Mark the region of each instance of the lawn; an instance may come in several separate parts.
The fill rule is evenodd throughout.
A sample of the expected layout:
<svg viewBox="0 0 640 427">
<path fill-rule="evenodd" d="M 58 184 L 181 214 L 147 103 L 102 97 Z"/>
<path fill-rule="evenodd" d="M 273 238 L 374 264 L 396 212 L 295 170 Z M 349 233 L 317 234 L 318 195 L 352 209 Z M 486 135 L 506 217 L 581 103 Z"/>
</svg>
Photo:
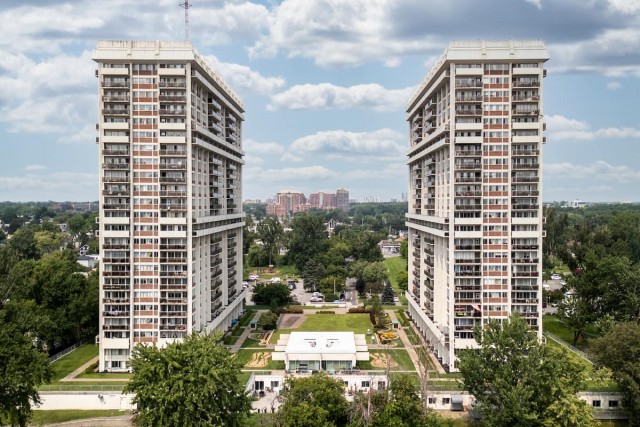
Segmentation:
<svg viewBox="0 0 640 427">
<path fill-rule="evenodd" d="M 352 331 L 357 334 L 366 334 L 367 330 L 372 330 L 372 325 L 368 314 L 347 314 L 333 315 L 311 314 L 306 316 L 304 323 L 294 331 L 306 332 L 305 331 L 313 332 L 326 331 Z M 293 330 L 287 329 L 279 329 L 274 332 L 269 343 L 276 343 L 280 335 L 289 333 Z"/>
<path fill-rule="evenodd" d="M 89 378 L 94 379 L 118 379 L 127 380 L 131 378 L 134 374 L 126 373 L 121 373 L 99 372 L 94 372 L 90 373 L 84 373 L 77 376 L 76 378 L 89 379 Z"/>
<path fill-rule="evenodd" d="M 52 424 L 75 420 L 84 419 L 103 417 L 110 417 L 124 415 L 128 415 L 130 411 L 110 410 L 51 410 L 47 411 L 43 410 L 35 410 L 31 419 L 30 424 L 39 426 L 42 425 Z"/>
<path fill-rule="evenodd" d="M 551 315 L 543 315 L 543 330 L 553 334 L 569 344 L 573 344 L 573 331 L 562 322 L 558 317 Z M 588 336 L 597 336 L 597 331 L 592 327 L 587 327 L 578 341 L 576 347 L 582 350 L 588 349 Z"/>
<path fill-rule="evenodd" d="M 404 291 L 400 290 L 398 286 L 396 278 L 398 273 L 401 271 L 407 271 L 407 260 L 401 257 L 395 257 L 391 258 L 385 258 L 384 263 L 389 273 L 389 278 L 392 286 L 396 294 L 400 298 L 400 302 L 404 305 L 408 304 L 404 295 Z"/>
<path fill-rule="evenodd" d="M 85 344 L 54 362 L 51 366 L 53 373 L 52 381 L 57 381 L 62 378 L 63 378 L 92 359 L 98 356 L 98 347 L 94 344 Z"/>
<path fill-rule="evenodd" d="M 267 349 L 263 350 L 254 350 L 240 349 L 236 354 L 236 358 L 241 364 L 243 369 L 254 369 L 258 370 L 273 369 L 277 369 L 284 370 L 285 368 L 284 361 L 274 361 L 270 359 L 269 360 L 266 366 L 260 367 L 246 367 L 245 365 L 251 361 L 254 353 L 271 353 L 272 351 Z"/>
<path fill-rule="evenodd" d="M 384 355 L 388 353 L 391 357 L 392 362 L 397 363 L 397 366 L 390 368 L 391 371 L 415 371 L 415 367 L 408 354 L 407 350 L 403 349 L 390 349 L 386 350 L 370 349 L 370 360 L 375 353 Z M 361 361 L 357 363 L 358 368 L 366 370 L 385 370 L 385 367 L 376 367 L 372 366 L 371 360 L 367 362 Z M 386 358 L 382 359 L 386 361 Z"/>
</svg>

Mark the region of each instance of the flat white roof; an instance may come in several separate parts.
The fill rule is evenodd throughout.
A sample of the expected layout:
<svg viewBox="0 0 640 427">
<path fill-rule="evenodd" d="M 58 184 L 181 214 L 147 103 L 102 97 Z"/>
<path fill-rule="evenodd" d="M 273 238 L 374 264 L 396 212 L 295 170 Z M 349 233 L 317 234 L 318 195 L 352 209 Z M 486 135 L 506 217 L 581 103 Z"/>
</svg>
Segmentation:
<svg viewBox="0 0 640 427">
<path fill-rule="evenodd" d="M 301 354 L 336 353 L 340 354 L 351 353 L 356 353 L 355 334 L 352 332 L 291 332 L 286 346 L 285 353 L 292 353 Z"/>
</svg>

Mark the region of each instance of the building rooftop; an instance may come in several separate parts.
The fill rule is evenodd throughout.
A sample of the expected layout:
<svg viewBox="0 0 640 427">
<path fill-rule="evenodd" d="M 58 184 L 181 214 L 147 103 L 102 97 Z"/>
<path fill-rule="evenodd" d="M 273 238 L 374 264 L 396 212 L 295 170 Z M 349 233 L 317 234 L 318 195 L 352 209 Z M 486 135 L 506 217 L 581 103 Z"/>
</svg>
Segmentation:
<svg viewBox="0 0 640 427">
<path fill-rule="evenodd" d="M 340 354 L 356 352 L 356 347 L 355 334 L 352 332 L 291 332 L 285 351 L 288 353 L 310 353 L 314 354 L 319 353 L 335 353 Z"/>
<path fill-rule="evenodd" d="M 92 60 L 101 62 L 110 60 L 119 61 L 124 61 L 128 60 L 137 61 L 151 60 L 156 61 L 193 61 L 201 67 L 223 90 L 228 96 L 234 102 L 244 111 L 244 106 L 238 95 L 231 89 L 218 72 L 211 67 L 204 58 L 193 46 L 190 41 L 143 41 L 121 40 L 99 40 L 92 56 Z"/>
</svg>

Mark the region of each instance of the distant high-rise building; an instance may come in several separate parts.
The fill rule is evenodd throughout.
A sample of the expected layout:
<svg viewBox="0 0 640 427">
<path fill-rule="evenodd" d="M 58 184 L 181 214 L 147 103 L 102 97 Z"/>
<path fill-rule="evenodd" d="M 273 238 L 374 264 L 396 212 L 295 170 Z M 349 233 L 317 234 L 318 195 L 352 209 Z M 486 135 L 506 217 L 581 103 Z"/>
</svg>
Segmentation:
<svg viewBox="0 0 640 427">
<path fill-rule="evenodd" d="M 456 354 L 459 349 L 475 347 L 473 328 L 492 319 L 505 319 L 512 313 L 519 313 L 541 337 L 542 205 L 542 185 L 541 166 L 544 125 L 542 119 L 544 64 L 550 57 L 543 43 L 536 41 L 452 42 L 409 101 L 407 113 L 411 131 L 408 155 L 410 200 L 407 225 L 409 229 L 409 312 L 437 355 L 449 369 L 456 370 Z"/>
<path fill-rule="evenodd" d="M 330 210 L 336 209 L 336 194 L 332 193 L 320 192 L 315 193 L 311 193 L 309 197 L 309 206 L 310 208 Z"/>
<path fill-rule="evenodd" d="M 99 41 L 92 58 L 98 63 L 99 101 L 100 108 L 98 128 L 100 175 L 99 235 L 101 252 L 100 273 L 99 370 L 126 371 L 130 369 L 129 360 L 133 347 L 140 343 L 153 343 L 162 347 L 193 332 L 227 330 L 242 311 L 242 238 L 244 218 L 241 208 L 241 181 L 243 158 L 241 127 L 244 112 L 242 102 L 188 42 L 128 41 Z"/>
<path fill-rule="evenodd" d="M 343 188 L 341 188 L 336 191 L 336 208 L 344 211 L 348 211 L 350 202 L 349 201 L 349 191 Z"/>
<path fill-rule="evenodd" d="M 267 206 L 267 213 L 270 215 L 274 215 L 280 218 L 291 216 L 296 213 L 306 211 L 308 207 L 305 195 L 301 192 L 290 190 L 282 190 L 276 194 L 275 202 Z"/>
</svg>

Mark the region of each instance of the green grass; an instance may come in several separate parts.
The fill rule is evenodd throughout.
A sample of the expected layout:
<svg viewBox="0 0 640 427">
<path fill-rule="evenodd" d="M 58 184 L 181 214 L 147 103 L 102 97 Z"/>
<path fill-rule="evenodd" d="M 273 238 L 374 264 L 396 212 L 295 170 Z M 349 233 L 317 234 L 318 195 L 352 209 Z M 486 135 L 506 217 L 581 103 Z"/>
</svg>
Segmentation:
<svg viewBox="0 0 640 427">
<path fill-rule="evenodd" d="M 543 327 L 544 331 L 550 332 L 569 344 L 573 344 L 573 331 L 557 317 L 553 315 L 543 315 Z M 587 350 L 589 345 L 588 340 L 588 336 L 598 336 L 597 331 L 592 326 L 587 327 L 577 342 L 576 347 L 582 350 Z"/>
<path fill-rule="evenodd" d="M 84 419 L 103 417 L 110 417 L 129 414 L 129 411 L 111 410 L 47 410 L 35 410 L 30 423 L 37 426 L 58 423 L 75 420 Z"/>
<path fill-rule="evenodd" d="M 98 355 L 99 348 L 94 344 L 85 344 L 51 364 L 51 366 L 53 373 L 52 381 L 57 381 L 62 378 L 63 378 L 89 361 Z"/>
<path fill-rule="evenodd" d="M 258 353 L 262 352 L 267 353 L 271 353 L 271 350 L 249 350 L 241 349 L 236 353 L 236 357 L 238 361 L 242 364 L 243 369 L 277 369 L 281 370 L 285 369 L 284 361 L 274 361 L 270 359 L 267 366 L 261 367 L 255 367 L 255 368 L 243 366 L 252 360 L 252 356 L 254 353 Z"/>
<path fill-rule="evenodd" d="M 397 366 L 391 368 L 391 371 L 415 371 L 415 367 L 406 350 L 404 349 L 396 349 L 398 350 L 391 349 L 387 350 L 369 349 L 370 356 L 375 353 L 384 354 L 389 354 L 393 362 L 397 363 Z M 370 361 L 360 361 L 356 364 L 360 369 L 369 370 L 384 370 L 384 367 L 373 367 Z"/>
<path fill-rule="evenodd" d="M 366 334 L 367 329 L 373 330 L 368 314 L 320 315 L 322 314 L 311 314 L 306 316 L 305 320 L 301 326 L 294 330 L 303 332 L 336 331 L 352 331 L 357 334 Z M 269 343 L 276 343 L 281 334 L 287 334 L 291 332 L 291 329 L 279 329 L 274 332 Z"/>
<path fill-rule="evenodd" d="M 571 274 L 571 271 L 568 266 L 563 263 L 561 259 L 557 258 L 558 257 L 551 256 L 550 259 L 554 266 L 551 272 L 555 272 L 561 274 Z"/>
<path fill-rule="evenodd" d="M 254 310 L 249 309 L 243 316 L 239 321 L 238 325 L 241 327 L 245 327 L 249 325 L 255 314 Z"/>
<path fill-rule="evenodd" d="M 390 258 L 385 258 L 384 263 L 389 273 L 389 278 L 392 286 L 396 294 L 400 299 L 401 305 L 406 305 L 407 301 L 404 296 L 404 292 L 398 286 L 396 278 L 398 273 L 401 271 L 407 271 L 407 260 L 401 257 L 394 257 Z"/>
<path fill-rule="evenodd" d="M 84 373 L 77 376 L 76 378 L 99 379 L 118 379 L 127 380 L 131 378 L 134 374 L 126 373 L 120 373 L 98 372 L 91 373 Z"/>
</svg>

